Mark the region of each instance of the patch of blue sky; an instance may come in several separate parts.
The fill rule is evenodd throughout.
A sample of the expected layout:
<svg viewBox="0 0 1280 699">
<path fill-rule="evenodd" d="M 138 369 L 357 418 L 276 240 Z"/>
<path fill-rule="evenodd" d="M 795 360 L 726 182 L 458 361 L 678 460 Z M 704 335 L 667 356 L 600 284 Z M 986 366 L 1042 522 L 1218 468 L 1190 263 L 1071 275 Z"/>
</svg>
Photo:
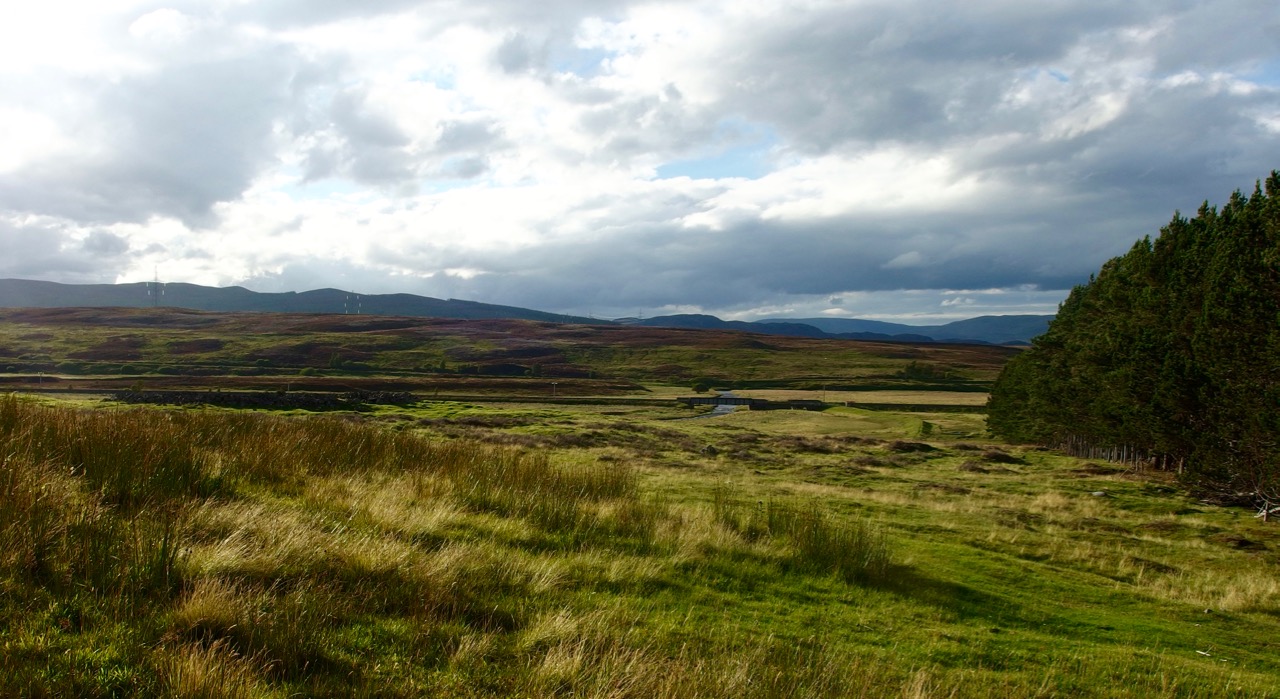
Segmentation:
<svg viewBox="0 0 1280 699">
<path fill-rule="evenodd" d="M 1266 61 L 1261 62 L 1252 70 L 1244 74 L 1243 77 L 1253 83 L 1273 87 L 1280 87 L 1280 56 Z"/>
<path fill-rule="evenodd" d="M 657 178 L 664 179 L 687 177 L 694 179 L 710 179 L 739 178 L 756 179 L 765 175 L 772 170 L 767 160 L 768 148 L 754 147 L 740 147 L 729 149 L 714 156 L 669 162 L 657 168 Z"/>
<path fill-rule="evenodd" d="M 411 82 L 421 82 L 430 83 L 439 88 L 445 90 L 452 90 L 457 87 L 456 76 L 452 71 L 424 71 L 413 75 L 409 78 Z"/>
<path fill-rule="evenodd" d="M 745 178 L 756 179 L 773 171 L 772 154 L 779 139 L 775 131 L 770 127 L 737 119 L 728 119 L 719 123 L 713 143 L 695 157 L 668 162 L 658 167 L 655 173 L 659 179 L 686 177 L 693 179 Z"/>
<path fill-rule="evenodd" d="M 605 62 L 617 53 L 598 48 L 565 47 L 553 51 L 549 61 L 551 69 L 559 73 L 570 73 L 584 78 L 598 77 Z"/>
<path fill-rule="evenodd" d="M 317 180 L 305 181 L 300 178 L 292 183 L 280 188 L 280 191 L 286 194 L 295 201 L 309 201 L 322 200 L 340 196 L 348 196 L 360 193 L 363 188 L 348 180 L 340 178 L 326 178 Z"/>
</svg>

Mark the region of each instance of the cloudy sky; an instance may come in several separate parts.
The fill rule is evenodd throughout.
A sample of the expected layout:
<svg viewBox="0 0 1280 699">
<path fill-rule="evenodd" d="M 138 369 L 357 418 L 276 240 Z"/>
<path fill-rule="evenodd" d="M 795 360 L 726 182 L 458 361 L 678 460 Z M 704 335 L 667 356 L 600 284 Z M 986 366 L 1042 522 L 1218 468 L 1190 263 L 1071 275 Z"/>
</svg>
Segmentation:
<svg viewBox="0 0 1280 699">
<path fill-rule="evenodd" d="M 664 3 L 623 0 L 237 0 L 169 1 L 46 0 L 5 3 L 0 11 L 0 276 L 93 284 L 161 279 L 275 291 L 336 287 L 366 293 L 406 292 L 608 317 L 706 311 L 727 318 L 833 315 L 923 322 L 993 313 L 1051 313 L 1070 287 L 1181 212 L 1222 201 L 1280 166 L 1280 5 L 1273 0 L 969 0 L 690 0 Z"/>
</svg>

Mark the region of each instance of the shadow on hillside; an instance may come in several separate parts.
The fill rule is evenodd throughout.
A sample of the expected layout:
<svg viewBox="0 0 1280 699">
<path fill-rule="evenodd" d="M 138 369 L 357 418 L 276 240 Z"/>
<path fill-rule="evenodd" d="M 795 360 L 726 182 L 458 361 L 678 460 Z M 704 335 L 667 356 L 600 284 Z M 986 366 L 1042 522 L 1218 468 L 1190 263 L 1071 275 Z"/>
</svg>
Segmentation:
<svg viewBox="0 0 1280 699">
<path fill-rule="evenodd" d="M 978 591 L 962 584 L 932 578 L 921 571 L 910 566 L 892 565 L 881 579 L 865 584 L 869 588 L 891 593 L 915 602 L 951 612 L 963 619 L 980 618 L 994 619 L 1011 617 L 1020 618 L 1019 610 L 1006 599 Z"/>
</svg>

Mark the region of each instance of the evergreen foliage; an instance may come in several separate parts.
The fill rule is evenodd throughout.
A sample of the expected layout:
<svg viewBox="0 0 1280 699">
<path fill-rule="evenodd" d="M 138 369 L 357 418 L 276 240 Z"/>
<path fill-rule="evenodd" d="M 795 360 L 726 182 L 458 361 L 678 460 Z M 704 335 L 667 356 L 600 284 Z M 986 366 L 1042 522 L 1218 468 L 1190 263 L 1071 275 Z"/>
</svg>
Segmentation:
<svg viewBox="0 0 1280 699">
<path fill-rule="evenodd" d="M 1108 261 L 1093 279 L 1072 291 L 1046 333 L 1008 364 L 992 389 L 988 423 L 993 432 L 1008 439 L 1109 453 L 1178 470 L 1194 488 L 1219 498 L 1271 507 L 1280 503 L 1280 172 L 1275 170 L 1249 197 L 1236 192 L 1220 210 L 1205 203 L 1193 219 L 1176 214 L 1155 240 L 1139 240 L 1126 255 Z"/>
</svg>

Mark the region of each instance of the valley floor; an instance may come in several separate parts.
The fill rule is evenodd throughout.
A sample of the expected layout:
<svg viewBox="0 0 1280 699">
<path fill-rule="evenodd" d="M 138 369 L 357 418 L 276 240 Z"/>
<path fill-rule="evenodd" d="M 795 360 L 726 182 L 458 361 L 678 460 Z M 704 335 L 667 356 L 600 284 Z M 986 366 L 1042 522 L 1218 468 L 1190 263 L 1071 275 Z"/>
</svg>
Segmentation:
<svg viewBox="0 0 1280 699">
<path fill-rule="evenodd" d="M 856 697 L 1280 697 L 1280 534 L 1248 513 L 1189 500 L 1166 475 L 992 442 L 977 413 L 864 410 L 737 412 L 724 417 L 686 422 L 690 410 L 673 404 L 587 405 L 438 401 L 322 415 L 76 405 L 9 396 L 0 407 L 0 693 L 33 696 Z M 917 395 L 899 395 L 883 402 L 926 403 Z"/>
</svg>

